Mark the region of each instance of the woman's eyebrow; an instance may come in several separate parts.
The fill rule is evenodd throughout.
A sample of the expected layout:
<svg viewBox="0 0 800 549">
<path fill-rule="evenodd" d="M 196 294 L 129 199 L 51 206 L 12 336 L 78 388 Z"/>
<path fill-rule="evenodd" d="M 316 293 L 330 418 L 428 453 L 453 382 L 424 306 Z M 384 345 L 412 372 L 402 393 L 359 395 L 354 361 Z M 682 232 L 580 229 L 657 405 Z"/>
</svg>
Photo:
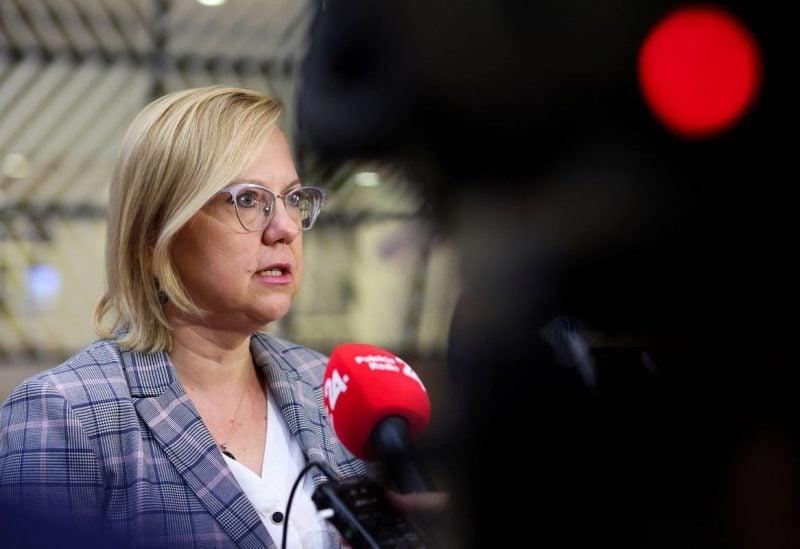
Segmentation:
<svg viewBox="0 0 800 549">
<path fill-rule="evenodd" d="M 282 192 L 283 193 L 287 192 L 292 189 L 295 188 L 302 186 L 302 182 L 299 178 L 295 178 L 295 179 L 283 187 Z"/>
</svg>

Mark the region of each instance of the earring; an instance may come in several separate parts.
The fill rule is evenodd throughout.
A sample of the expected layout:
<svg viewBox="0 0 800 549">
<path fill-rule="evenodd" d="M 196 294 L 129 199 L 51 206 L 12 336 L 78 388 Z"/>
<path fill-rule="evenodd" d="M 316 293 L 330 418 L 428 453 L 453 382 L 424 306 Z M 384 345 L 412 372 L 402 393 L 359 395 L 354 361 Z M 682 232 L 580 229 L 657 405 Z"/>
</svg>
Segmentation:
<svg viewBox="0 0 800 549">
<path fill-rule="evenodd" d="M 165 291 L 159 288 L 156 293 L 157 300 L 160 305 L 162 305 L 166 304 L 169 298 L 168 297 Z"/>
</svg>

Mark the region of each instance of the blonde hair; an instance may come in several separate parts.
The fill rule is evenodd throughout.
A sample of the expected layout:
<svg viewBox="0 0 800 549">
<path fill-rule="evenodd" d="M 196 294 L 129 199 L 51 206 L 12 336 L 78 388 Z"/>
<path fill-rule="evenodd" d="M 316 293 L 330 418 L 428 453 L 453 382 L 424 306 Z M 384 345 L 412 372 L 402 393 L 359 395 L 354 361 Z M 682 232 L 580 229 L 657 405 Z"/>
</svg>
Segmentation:
<svg viewBox="0 0 800 549">
<path fill-rule="evenodd" d="M 219 190 L 234 179 L 252 163 L 269 136 L 278 126 L 283 108 L 281 102 L 257 91 L 223 86 L 210 86 L 171 93 L 152 102 L 139 113 L 125 134 L 113 171 L 108 212 L 106 242 L 106 290 L 94 310 L 94 326 L 98 336 L 106 338 L 118 337 L 120 346 L 146 352 L 170 350 L 171 344 L 170 327 L 157 297 L 158 289 L 163 290 L 172 302 L 187 314 L 202 315 L 202 311 L 189 298 L 171 260 L 171 245 L 177 233 Z M 110 318 L 110 328 L 102 325 Z"/>
</svg>

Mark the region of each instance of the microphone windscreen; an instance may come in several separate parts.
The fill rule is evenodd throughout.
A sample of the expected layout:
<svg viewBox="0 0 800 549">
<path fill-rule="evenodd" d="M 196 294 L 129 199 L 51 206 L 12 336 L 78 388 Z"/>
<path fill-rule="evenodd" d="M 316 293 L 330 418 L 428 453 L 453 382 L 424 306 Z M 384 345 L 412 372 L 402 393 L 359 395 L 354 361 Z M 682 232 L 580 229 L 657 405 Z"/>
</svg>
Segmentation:
<svg viewBox="0 0 800 549">
<path fill-rule="evenodd" d="M 402 416 L 408 423 L 411 442 L 415 441 L 426 427 L 430 418 L 430 402 L 426 389 L 413 369 L 399 357 L 385 350 L 365 344 L 348 343 L 337 346 L 331 354 L 324 378 L 324 403 L 337 436 L 345 447 L 358 458 L 370 461 L 378 458 L 369 441 L 374 428 L 379 421 L 390 416 Z"/>
</svg>

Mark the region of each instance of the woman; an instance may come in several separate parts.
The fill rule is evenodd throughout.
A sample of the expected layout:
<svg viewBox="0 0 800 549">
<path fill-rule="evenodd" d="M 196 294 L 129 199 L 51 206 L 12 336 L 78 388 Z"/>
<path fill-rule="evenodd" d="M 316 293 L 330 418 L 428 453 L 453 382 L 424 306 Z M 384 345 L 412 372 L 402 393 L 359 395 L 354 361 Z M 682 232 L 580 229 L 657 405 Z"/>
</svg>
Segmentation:
<svg viewBox="0 0 800 549">
<path fill-rule="evenodd" d="M 281 103 L 254 91 L 216 86 L 170 93 L 145 107 L 127 131 L 114 169 L 110 199 L 106 251 L 107 288 L 95 311 L 95 327 L 102 338 L 59 366 L 25 381 L 8 397 L 0 413 L 0 495 L 87 526 L 101 522 L 106 531 L 133 539 L 135 545 L 266 547 L 281 544 L 284 515 L 291 487 L 309 459 L 326 461 L 341 477 L 365 475 L 368 467 L 341 447 L 325 415 L 320 388 L 327 357 L 309 349 L 257 331 L 286 314 L 303 278 L 302 235 L 313 226 L 324 200 L 323 190 L 301 184 L 279 123 Z M 325 480 L 313 468 L 292 501 L 286 545 L 309 547 L 338 545 L 337 532 L 318 516 L 310 497 L 315 483 Z"/>
</svg>

